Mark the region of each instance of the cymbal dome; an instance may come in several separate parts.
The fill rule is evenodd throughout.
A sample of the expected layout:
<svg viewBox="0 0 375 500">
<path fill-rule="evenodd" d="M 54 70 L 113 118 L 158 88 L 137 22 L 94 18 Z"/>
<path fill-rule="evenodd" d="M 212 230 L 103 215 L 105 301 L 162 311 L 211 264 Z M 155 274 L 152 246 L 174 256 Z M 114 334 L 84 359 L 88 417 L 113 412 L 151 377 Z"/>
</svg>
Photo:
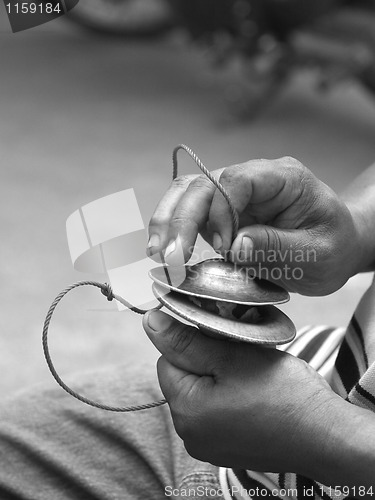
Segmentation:
<svg viewBox="0 0 375 500">
<path fill-rule="evenodd" d="M 265 280 L 257 279 L 251 272 L 251 268 L 231 263 L 222 259 L 210 259 L 191 266 L 176 267 L 162 266 L 151 270 L 150 275 L 154 282 L 171 290 L 193 296 L 250 305 L 280 304 L 289 301 L 289 293 L 277 285 Z"/>
</svg>

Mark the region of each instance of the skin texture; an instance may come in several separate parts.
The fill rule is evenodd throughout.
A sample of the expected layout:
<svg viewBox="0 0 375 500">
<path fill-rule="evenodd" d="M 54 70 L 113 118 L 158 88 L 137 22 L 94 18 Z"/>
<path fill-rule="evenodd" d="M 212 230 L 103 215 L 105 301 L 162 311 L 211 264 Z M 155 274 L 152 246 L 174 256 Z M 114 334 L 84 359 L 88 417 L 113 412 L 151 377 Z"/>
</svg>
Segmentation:
<svg viewBox="0 0 375 500">
<path fill-rule="evenodd" d="M 281 351 L 208 338 L 195 328 L 182 324 L 161 311 L 150 311 L 144 318 L 144 330 L 162 355 L 158 362 L 158 375 L 161 388 L 168 402 L 176 431 L 183 440 L 189 454 L 198 459 L 215 465 L 271 472 L 295 472 L 328 485 L 372 488 L 375 495 L 374 467 L 375 463 L 375 419 L 372 413 L 352 405 L 335 394 L 323 378 L 302 360 Z M 372 498 L 370 494 L 360 498 Z"/>
<path fill-rule="evenodd" d="M 296 160 L 288 157 L 275 160 L 256 160 L 218 170 L 213 172 L 227 191 L 240 217 L 240 231 L 232 243 L 232 221 L 227 203 L 221 194 L 205 176 L 181 176 L 174 181 L 158 205 L 149 225 L 150 243 L 147 251 L 150 256 L 164 249 L 179 236 L 186 262 L 191 255 L 198 233 L 214 246 L 217 251 L 234 262 L 251 266 L 257 275 L 279 284 L 288 290 L 306 295 L 325 295 L 336 291 L 354 274 L 358 273 L 363 259 L 361 247 L 358 248 L 359 230 L 357 222 L 345 203 L 326 185 L 315 177 L 312 172 Z"/>
<path fill-rule="evenodd" d="M 375 416 L 370 412 L 354 406 L 337 396 L 321 376 L 303 361 L 281 351 L 209 338 L 197 329 L 182 323 L 159 311 L 152 311 L 143 318 L 145 331 L 161 354 L 158 364 L 159 383 L 170 407 L 175 427 L 189 453 L 196 458 L 219 465 L 271 472 L 295 472 L 328 485 L 375 488 Z M 164 249 L 179 236 L 187 261 L 199 232 L 215 246 L 217 251 L 242 264 L 261 264 L 268 269 L 282 267 L 286 262 L 254 261 L 254 253 L 248 249 L 281 252 L 288 250 L 315 250 L 316 259 L 303 262 L 288 260 L 290 268 L 303 267 L 303 274 L 301 279 L 288 279 L 284 274 L 279 281 L 286 289 L 309 295 L 324 295 L 337 290 L 355 273 L 374 268 L 375 167 L 368 168 L 340 198 L 299 162 L 290 158 L 276 160 L 256 160 L 219 170 L 215 174 L 228 192 L 240 216 L 240 231 L 233 243 L 230 213 L 224 199 L 204 176 L 184 176 L 175 180 L 160 202 L 150 222 L 149 256 Z M 244 238 L 247 244 L 245 253 L 239 251 Z M 372 498 L 371 493 L 359 498 Z"/>
</svg>

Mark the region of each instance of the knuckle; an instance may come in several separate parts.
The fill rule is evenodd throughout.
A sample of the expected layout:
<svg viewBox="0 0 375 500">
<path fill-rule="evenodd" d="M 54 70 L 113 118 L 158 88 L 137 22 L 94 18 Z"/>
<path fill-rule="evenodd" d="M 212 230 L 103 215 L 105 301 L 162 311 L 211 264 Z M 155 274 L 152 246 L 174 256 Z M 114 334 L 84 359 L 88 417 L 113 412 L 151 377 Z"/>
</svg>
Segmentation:
<svg viewBox="0 0 375 500">
<path fill-rule="evenodd" d="M 172 182 L 173 185 L 178 188 L 186 188 L 196 177 L 196 175 L 191 174 L 189 175 L 180 175 L 175 178 Z"/>
<path fill-rule="evenodd" d="M 167 216 L 166 216 L 161 213 L 159 213 L 155 212 L 149 222 L 149 232 L 159 229 L 159 228 L 167 223 Z"/>
<path fill-rule="evenodd" d="M 195 177 L 190 184 L 188 189 L 191 190 L 199 189 L 199 190 L 203 189 L 207 189 L 211 190 L 213 189 L 213 185 L 211 180 L 207 177 L 202 174 Z"/>
<path fill-rule="evenodd" d="M 220 178 L 220 182 L 225 186 L 239 186 L 243 184 L 247 185 L 250 181 L 254 175 L 261 171 L 263 167 L 267 162 L 266 160 L 250 160 L 243 163 L 235 164 L 231 166 L 225 168 L 222 172 Z"/>
<path fill-rule="evenodd" d="M 207 370 L 214 375 L 213 376 L 217 378 L 222 377 L 223 373 L 227 374 L 235 369 L 237 363 L 236 360 L 236 344 L 231 344 L 228 342 L 225 348 L 215 355 L 210 358 L 207 362 Z"/>
<path fill-rule="evenodd" d="M 174 351 L 178 354 L 183 354 L 188 349 L 191 344 L 193 340 L 193 335 L 191 331 L 191 327 L 187 325 L 182 324 L 178 323 L 173 324 L 168 333 L 171 335 L 171 346 Z"/>
<path fill-rule="evenodd" d="M 278 160 L 282 165 L 284 167 L 289 169 L 304 170 L 305 168 L 303 164 L 298 160 L 295 158 L 291 156 L 284 156 Z"/>
<path fill-rule="evenodd" d="M 265 244 L 265 248 L 269 251 L 275 252 L 275 254 L 279 254 L 283 248 L 283 244 L 280 235 L 279 231 L 278 231 L 274 228 L 269 226 L 265 226 L 266 239 Z"/>
<path fill-rule="evenodd" d="M 198 231 L 198 223 L 194 220 L 191 218 L 191 214 L 188 211 L 179 209 L 173 216 L 170 222 L 171 229 L 172 228 L 174 228 L 177 232 L 182 229 L 185 228 L 190 228 L 193 230 Z"/>
<path fill-rule="evenodd" d="M 251 159 L 241 164 L 235 165 L 235 168 L 238 169 L 246 171 L 251 170 L 256 170 L 263 167 L 265 165 L 269 163 L 269 160 L 263 159 Z"/>
<path fill-rule="evenodd" d="M 284 172 L 285 177 L 293 180 L 297 181 L 297 185 L 304 184 L 310 179 L 312 175 L 311 171 L 300 162 L 300 161 L 293 157 L 289 156 L 286 156 L 281 158 L 277 161 L 279 165 Z"/>
<path fill-rule="evenodd" d="M 243 165 L 236 164 L 225 168 L 222 172 L 220 176 L 220 182 L 225 184 L 226 183 L 230 183 L 236 180 L 236 179 L 240 173 L 243 169 Z"/>
</svg>

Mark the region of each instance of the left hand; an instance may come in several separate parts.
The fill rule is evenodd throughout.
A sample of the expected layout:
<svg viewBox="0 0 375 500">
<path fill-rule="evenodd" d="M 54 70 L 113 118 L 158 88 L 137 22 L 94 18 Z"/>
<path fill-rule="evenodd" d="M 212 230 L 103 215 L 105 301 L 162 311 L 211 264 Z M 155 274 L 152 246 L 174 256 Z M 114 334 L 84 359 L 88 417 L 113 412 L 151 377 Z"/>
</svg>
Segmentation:
<svg viewBox="0 0 375 500">
<path fill-rule="evenodd" d="M 365 210 L 354 208 L 353 214 L 342 200 L 307 168 L 295 159 L 287 157 L 275 160 L 255 160 L 210 172 L 218 179 L 229 195 L 239 215 L 239 232 L 232 243 L 232 223 L 228 203 L 206 176 L 181 176 L 176 178 L 160 201 L 150 222 L 149 229 L 150 238 L 147 250 L 149 257 L 165 250 L 166 262 L 174 264 L 173 253 L 177 245 L 182 250 L 185 262 L 191 257 L 196 239 L 199 233 L 221 254 L 238 265 L 250 267 L 252 274 L 280 285 L 289 291 L 311 296 L 330 294 L 342 287 L 350 277 L 366 268 L 369 253 L 373 259 L 373 225 L 372 202 L 365 201 Z M 177 252 L 177 264 L 181 265 L 182 252 Z M 370 222 L 363 224 L 363 211 Z M 362 194 L 354 198 L 363 198 Z M 371 192 L 370 199 L 374 198 Z"/>
<path fill-rule="evenodd" d="M 324 379 L 305 362 L 291 355 L 274 349 L 210 338 L 195 328 L 182 324 L 161 311 L 151 311 L 144 318 L 144 329 L 162 355 L 158 362 L 158 374 L 161 388 L 169 404 L 176 431 L 183 440 L 188 453 L 199 460 L 222 466 L 274 472 L 295 472 L 311 477 L 315 474 L 316 461 L 330 444 L 329 432 L 337 416 L 337 406 L 343 402 L 331 389 Z"/>
</svg>

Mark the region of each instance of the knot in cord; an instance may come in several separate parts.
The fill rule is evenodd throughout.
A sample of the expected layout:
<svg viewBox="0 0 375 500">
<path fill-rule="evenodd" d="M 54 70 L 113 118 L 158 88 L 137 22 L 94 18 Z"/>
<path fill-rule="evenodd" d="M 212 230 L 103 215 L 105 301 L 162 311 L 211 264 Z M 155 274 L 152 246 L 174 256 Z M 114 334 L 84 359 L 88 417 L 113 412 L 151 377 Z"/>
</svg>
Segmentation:
<svg viewBox="0 0 375 500">
<path fill-rule="evenodd" d="M 53 301 L 49 309 L 44 322 L 42 340 L 44 354 L 48 366 L 57 383 L 69 394 L 82 402 L 94 407 L 108 411 L 121 412 L 130 412 L 149 409 L 161 406 L 167 403 L 165 399 L 155 402 L 135 406 L 117 407 L 104 404 L 93 401 L 79 394 L 70 388 L 61 378 L 58 374 L 53 364 L 49 350 L 48 341 L 48 332 L 51 319 L 56 307 L 63 297 L 72 290 L 78 287 L 90 285 L 100 288 L 102 294 L 106 297 L 108 301 L 116 300 L 134 312 L 141 315 L 145 314 L 147 310 L 140 309 L 114 293 L 112 287 L 109 283 L 100 283 L 93 281 L 83 281 L 74 284 L 62 291 Z M 177 175 L 177 154 L 180 149 L 185 150 L 195 162 L 200 169 L 211 181 L 222 194 L 228 203 L 232 219 L 232 240 L 236 237 L 238 231 L 239 223 L 238 214 L 227 192 L 218 180 L 214 178 L 207 168 L 203 164 L 199 158 L 188 146 L 181 144 L 174 149 L 173 154 L 173 180 Z M 155 309 L 160 309 L 163 304 L 159 304 Z"/>
<path fill-rule="evenodd" d="M 105 296 L 106 296 L 108 301 L 112 301 L 115 298 L 112 287 L 111 286 L 109 283 L 104 283 L 104 287 L 102 288 L 101 289 L 101 293 Z"/>
</svg>

